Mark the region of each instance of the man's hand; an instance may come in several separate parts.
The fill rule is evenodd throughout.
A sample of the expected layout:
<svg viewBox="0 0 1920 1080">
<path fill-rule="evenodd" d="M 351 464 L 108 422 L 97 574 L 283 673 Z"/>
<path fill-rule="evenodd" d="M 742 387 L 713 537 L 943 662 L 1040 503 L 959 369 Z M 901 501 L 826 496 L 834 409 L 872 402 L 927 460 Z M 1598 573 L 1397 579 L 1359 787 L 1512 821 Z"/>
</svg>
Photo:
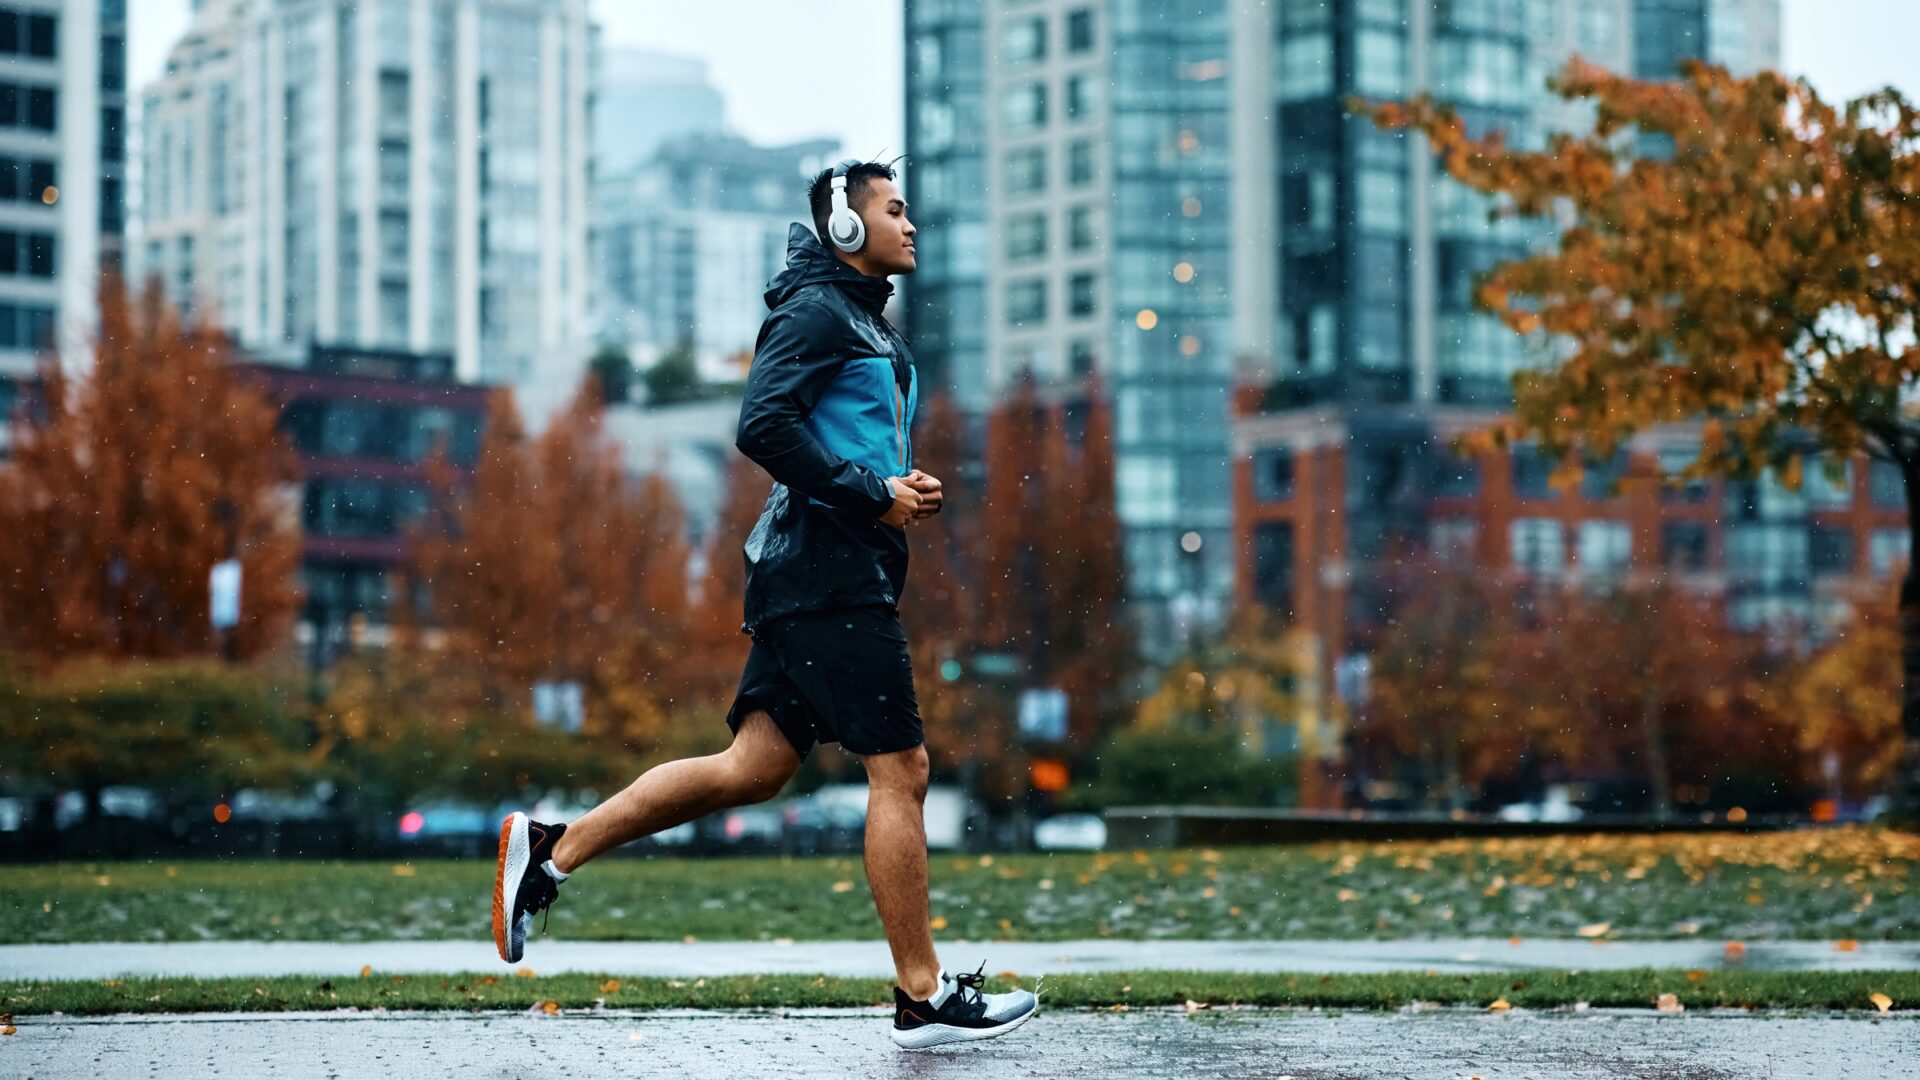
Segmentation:
<svg viewBox="0 0 1920 1080">
<path fill-rule="evenodd" d="M 917 516 L 922 504 L 922 494 L 907 477 L 890 477 L 894 495 L 894 504 L 880 519 L 881 523 L 896 528 L 902 528 Z"/>
<path fill-rule="evenodd" d="M 925 518 L 939 513 L 943 506 L 943 495 L 942 484 L 940 480 L 916 468 L 905 480 L 917 490 L 921 497 L 921 503 L 915 518 Z"/>
</svg>

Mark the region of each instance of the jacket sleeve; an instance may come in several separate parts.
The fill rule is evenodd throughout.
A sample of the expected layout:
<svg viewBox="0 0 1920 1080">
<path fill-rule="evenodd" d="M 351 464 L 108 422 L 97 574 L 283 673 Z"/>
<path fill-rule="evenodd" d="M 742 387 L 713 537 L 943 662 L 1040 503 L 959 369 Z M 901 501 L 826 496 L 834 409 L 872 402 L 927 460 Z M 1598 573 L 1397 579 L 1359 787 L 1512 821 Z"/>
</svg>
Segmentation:
<svg viewBox="0 0 1920 1080">
<path fill-rule="evenodd" d="M 804 423 L 836 376 L 843 361 L 830 346 L 836 336 L 830 315 L 814 303 L 802 303 L 774 312 L 762 326 L 743 397 L 736 442 L 738 449 L 783 485 L 835 508 L 862 512 L 878 518 L 894 505 L 885 477 L 835 455 L 815 439 Z"/>
</svg>

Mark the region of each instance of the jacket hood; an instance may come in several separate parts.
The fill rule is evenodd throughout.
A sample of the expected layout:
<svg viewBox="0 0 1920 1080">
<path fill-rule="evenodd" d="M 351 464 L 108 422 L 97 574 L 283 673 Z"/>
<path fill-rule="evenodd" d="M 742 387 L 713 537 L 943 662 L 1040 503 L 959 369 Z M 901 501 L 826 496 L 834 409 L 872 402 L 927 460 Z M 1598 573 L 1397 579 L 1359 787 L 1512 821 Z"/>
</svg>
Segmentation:
<svg viewBox="0 0 1920 1080">
<path fill-rule="evenodd" d="M 838 286 L 859 305 L 876 314 L 880 313 L 893 292 L 893 285 L 884 278 L 868 277 L 827 250 L 807 225 L 796 222 L 789 227 L 787 267 L 770 280 L 764 293 L 764 299 L 769 309 L 776 309 L 802 288 L 816 283 L 830 283 Z"/>
</svg>

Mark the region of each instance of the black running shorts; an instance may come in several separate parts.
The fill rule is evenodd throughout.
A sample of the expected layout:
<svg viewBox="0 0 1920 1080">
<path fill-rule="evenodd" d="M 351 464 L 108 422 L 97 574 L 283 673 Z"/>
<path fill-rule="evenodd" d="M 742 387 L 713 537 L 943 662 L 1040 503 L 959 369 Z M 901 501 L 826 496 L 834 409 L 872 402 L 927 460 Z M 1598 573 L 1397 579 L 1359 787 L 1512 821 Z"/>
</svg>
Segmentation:
<svg viewBox="0 0 1920 1080">
<path fill-rule="evenodd" d="M 758 626 L 727 725 L 735 732 L 750 713 L 764 709 L 804 760 L 815 743 L 839 741 L 847 752 L 861 756 L 911 750 L 925 740 L 915 697 L 908 645 L 896 611 L 890 607 L 864 607 L 788 615 Z"/>
</svg>

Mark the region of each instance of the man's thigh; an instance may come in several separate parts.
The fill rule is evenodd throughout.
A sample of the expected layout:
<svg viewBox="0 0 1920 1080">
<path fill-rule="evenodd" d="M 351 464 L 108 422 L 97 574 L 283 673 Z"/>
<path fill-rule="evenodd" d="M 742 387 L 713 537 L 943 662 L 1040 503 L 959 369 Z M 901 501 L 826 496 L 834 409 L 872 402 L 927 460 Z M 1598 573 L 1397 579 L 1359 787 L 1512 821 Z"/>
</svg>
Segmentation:
<svg viewBox="0 0 1920 1080">
<path fill-rule="evenodd" d="M 768 639 L 785 675 L 800 691 L 816 716 L 821 741 L 839 741 L 848 752 L 862 757 L 910 750 L 924 744 L 924 734 L 913 683 L 912 658 L 896 611 L 886 608 L 857 608 L 795 616 L 776 624 Z"/>
</svg>

